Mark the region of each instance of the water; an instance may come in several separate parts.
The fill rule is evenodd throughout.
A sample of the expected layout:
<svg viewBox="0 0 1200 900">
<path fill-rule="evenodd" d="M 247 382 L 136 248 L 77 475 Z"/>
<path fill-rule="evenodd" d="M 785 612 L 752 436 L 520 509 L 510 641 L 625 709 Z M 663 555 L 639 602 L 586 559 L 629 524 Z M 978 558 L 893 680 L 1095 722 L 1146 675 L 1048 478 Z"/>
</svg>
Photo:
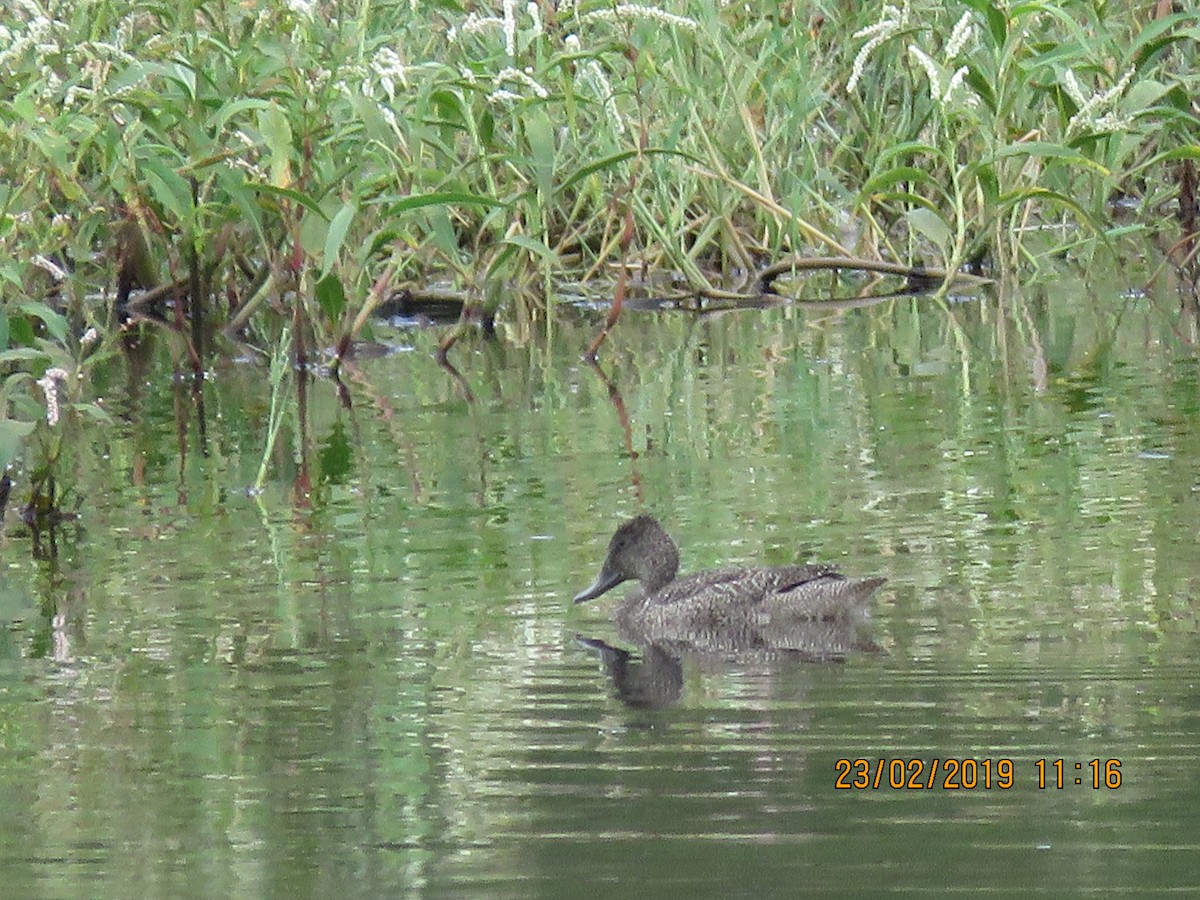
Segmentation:
<svg viewBox="0 0 1200 900">
<path fill-rule="evenodd" d="M 83 519 L 60 535 L 56 560 L 35 562 L 10 510 L 0 554 L 0 895 L 29 897 L 304 896 L 520 897 L 853 895 L 941 891 L 1054 896 L 1197 892 L 1200 811 L 1197 523 L 1200 519 L 1200 370 L 1193 335 L 1169 297 L 1134 297 L 1062 277 L 1048 290 L 937 306 L 926 297 L 841 313 L 778 309 L 698 319 L 678 314 L 626 316 L 603 356 L 609 383 L 577 361 L 596 314 L 565 311 L 548 337 L 511 326 L 501 343 L 468 342 L 453 357 L 475 401 L 429 358 L 437 334 L 403 331 L 381 335 L 414 350 L 363 361 L 346 375 L 356 405 L 342 410 L 327 382 L 311 386 L 308 428 L 287 419 L 264 495 L 246 492 L 260 466 L 268 407 L 261 370 L 224 364 L 206 396 L 206 437 L 161 360 L 130 382 L 118 367 L 101 383 L 124 425 L 84 434 L 76 449 Z M 621 645 L 608 616 L 612 598 L 575 608 L 569 598 L 592 580 L 614 526 L 647 508 L 680 540 L 684 570 L 747 562 L 836 561 L 847 573 L 885 575 L 870 629 L 884 650 L 838 663 L 683 661 L 678 678 L 631 707 L 592 642 Z M 894 766 L 974 760 L 976 788 L 889 787 Z M 881 786 L 838 790 L 836 780 L 861 758 Z M 1091 787 L 1092 760 L 1119 762 L 1119 787 Z"/>
</svg>

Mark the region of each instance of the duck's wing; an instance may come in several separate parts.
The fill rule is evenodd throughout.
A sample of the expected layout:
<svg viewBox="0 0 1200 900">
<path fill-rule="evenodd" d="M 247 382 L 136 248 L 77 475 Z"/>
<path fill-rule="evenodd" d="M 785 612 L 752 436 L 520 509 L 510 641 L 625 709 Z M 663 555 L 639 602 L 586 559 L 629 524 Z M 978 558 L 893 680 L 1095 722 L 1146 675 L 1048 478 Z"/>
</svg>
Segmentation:
<svg viewBox="0 0 1200 900">
<path fill-rule="evenodd" d="M 787 593 L 811 584 L 845 580 L 834 567 L 827 565 L 806 565 L 774 567 L 742 567 L 703 571 L 674 580 L 655 594 L 651 601 L 654 606 L 685 604 L 721 605 L 728 603 L 749 606 L 760 604 L 775 594 Z"/>
<path fill-rule="evenodd" d="M 770 582 L 770 593 L 787 593 L 814 582 L 829 582 L 846 580 L 833 565 L 805 565 L 803 566 L 785 566 L 768 568 L 763 570 L 767 574 L 763 579 Z"/>
<path fill-rule="evenodd" d="M 762 567 L 752 568 L 746 567 L 704 571 L 676 579 L 657 592 L 649 601 L 652 607 L 685 606 L 720 607 L 731 605 L 751 607 L 761 603 L 765 597 L 779 588 L 784 583 L 775 574 L 775 569 Z"/>
<path fill-rule="evenodd" d="M 872 594 L 886 580 L 881 578 L 846 578 L 830 565 L 739 568 L 707 571 L 677 579 L 646 600 L 645 609 L 638 615 L 648 615 L 666 621 L 719 624 L 748 621 L 819 620 L 855 615 L 865 610 Z"/>
<path fill-rule="evenodd" d="M 818 620 L 826 620 L 858 615 L 865 611 L 874 592 L 887 580 L 879 577 L 859 578 L 846 578 L 833 569 L 804 573 L 807 577 L 781 576 L 779 586 L 767 601 L 773 621 L 783 618 Z M 807 567 L 813 571 L 821 567 Z"/>
</svg>

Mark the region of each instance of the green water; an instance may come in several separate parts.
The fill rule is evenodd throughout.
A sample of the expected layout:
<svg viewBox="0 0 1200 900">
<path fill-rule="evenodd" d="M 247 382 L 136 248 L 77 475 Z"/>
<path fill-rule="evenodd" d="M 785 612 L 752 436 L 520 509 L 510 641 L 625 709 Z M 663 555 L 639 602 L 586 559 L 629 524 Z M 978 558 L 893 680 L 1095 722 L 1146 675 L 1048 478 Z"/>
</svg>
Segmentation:
<svg viewBox="0 0 1200 900">
<path fill-rule="evenodd" d="M 359 362 L 346 378 L 355 405 L 342 409 L 329 382 L 311 384 L 306 423 L 290 406 L 264 494 L 247 493 L 260 464 L 269 404 L 262 369 L 223 363 L 206 389 L 203 438 L 194 406 L 162 360 L 132 377 L 115 365 L 101 389 L 118 422 L 77 448 L 81 519 L 58 536 L 56 559 L 36 561 L 10 507 L 0 547 L 0 897 L 719 897 L 950 892 L 1058 896 L 1200 892 L 1200 627 L 1200 365 L 1195 328 L 1170 296 L 1141 296 L 1063 275 L 1042 288 L 941 304 L 919 297 L 841 313 L 778 309 L 713 316 L 626 315 L 602 359 L 613 389 L 578 359 L 599 313 L 565 310 L 550 329 L 509 326 L 494 344 L 471 338 L 453 357 L 475 401 L 430 359 L 436 332 L 386 331 L 398 353 Z M 652 709 L 624 705 L 601 658 L 580 637 L 619 644 L 606 599 L 575 608 L 569 598 L 592 580 L 614 526 L 642 509 L 655 512 L 683 546 L 683 570 L 747 562 L 831 561 L 850 574 L 886 576 L 871 627 L 884 651 L 837 663 L 684 661 L 680 690 Z M 840 759 L 978 761 L 976 789 L 835 789 Z M 1120 787 L 1091 787 L 1091 759 L 1119 761 Z M 1039 789 L 1036 761 L 1064 759 L 1064 786 Z M 983 766 L 1012 760 L 1012 787 L 982 787 Z"/>
</svg>

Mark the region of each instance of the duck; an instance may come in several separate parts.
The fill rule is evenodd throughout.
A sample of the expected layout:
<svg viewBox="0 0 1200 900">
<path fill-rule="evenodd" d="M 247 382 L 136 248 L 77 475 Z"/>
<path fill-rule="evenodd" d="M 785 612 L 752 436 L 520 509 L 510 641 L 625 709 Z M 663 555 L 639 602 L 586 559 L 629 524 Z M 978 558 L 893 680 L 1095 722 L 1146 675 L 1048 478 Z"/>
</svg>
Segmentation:
<svg viewBox="0 0 1200 900">
<path fill-rule="evenodd" d="M 679 547 L 656 518 L 644 513 L 621 524 L 609 542 L 606 556 L 594 583 L 573 597 L 576 604 L 594 600 L 625 581 L 634 580 L 640 582 L 617 607 L 614 617 L 621 633 L 642 644 L 673 644 L 724 650 L 812 642 L 814 633 L 826 640 L 818 622 L 833 627 L 840 636 L 847 627 L 850 632 L 866 617 L 872 596 L 887 579 L 880 577 L 845 577 L 833 566 L 821 564 L 724 568 L 678 577 Z"/>
</svg>

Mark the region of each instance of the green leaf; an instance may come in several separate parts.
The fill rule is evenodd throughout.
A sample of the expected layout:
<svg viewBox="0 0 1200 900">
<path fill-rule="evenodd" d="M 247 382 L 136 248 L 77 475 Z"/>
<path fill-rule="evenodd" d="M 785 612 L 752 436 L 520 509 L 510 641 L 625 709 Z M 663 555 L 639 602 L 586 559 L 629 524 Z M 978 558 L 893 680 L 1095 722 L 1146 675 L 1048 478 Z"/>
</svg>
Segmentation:
<svg viewBox="0 0 1200 900">
<path fill-rule="evenodd" d="M 375 101 L 356 93 L 350 99 L 351 106 L 363 127 L 364 146 L 370 141 L 377 142 L 384 146 L 390 146 L 396 139 L 396 134 L 390 123 L 386 121 L 381 113 L 379 104 Z"/>
<path fill-rule="evenodd" d="M 329 218 L 327 214 L 319 216 L 307 211 L 301 217 L 298 233 L 300 247 L 306 257 L 314 261 L 318 260 L 328 234 Z"/>
<path fill-rule="evenodd" d="M 983 193 L 986 205 L 991 206 L 997 205 L 999 201 L 999 182 L 994 167 L 988 164 L 979 164 L 974 173 L 977 181 Z"/>
<path fill-rule="evenodd" d="M 557 264 L 559 260 L 558 255 L 550 248 L 546 246 L 541 242 L 525 235 L 516 234 L 503 238 L 503 243 L 522 248 L 552 264 Z"/>
<path fill-rule="evenodd" d="M 340 252 L 348 230 L 358 210 L 357 202 L 352 200 L 346 203 L 334 216 L 329 225 L 324 246 L 322 273 L 322 281 L 335 262 Z"/>
<path fill-rule="evenodd" d="M 501 251 L 494 256 L 486 271 L 486 278 L 490 281 L 505 281 L 503 273 L 508 262 L 514 258 L 518 252 L 518 248 L 515 244 L 506 241 Z"/>
<path fill-rule="evenodd" d="M 1008 11 L 1009 16 L 1016 22 L 1021 19 L 1027 16 L 1033 16 L 1042 11 L 1045 6 L 1045 0 L 1033 0 L 1024 4 L 1014 4 L 1012 8 Z"/>
<path fill-rule="evenodd" d="M 1200 144 L 1194 144 L 1176 148 L 1157 155 L 1146 162 L 1143 168 L 1149 168 L 1160 163 L 1184 159 L 1200 160 Z"/>
<path fill-rule="evenodd" d="M 1147 111 L 1165 95 L 1171 88 L 1153 79 L 1148 78 L 1137 81 L 1129 90 L 1127 95 L 1121 103 L 1121 109 L 1136 113 L 1142 113 Z"/>
<path fill-rule="evenodd" d="M 490 110 L 485 110 L 479 119 L 477 127 L 481 144 L 491 150 L 496 149 L 497 143 L 495 137 L 495 118 Z"/>
<path fill-rule="evenodd" d="M 316 286 L 316 297 L 319 305 L 331 323 L 336 323 L 343 315 L 346 305 L 345 294 L 341 281 L 336 275 L 328 274 L 319 280 Z"/>
<path fill-rule="evenodd" d="M 444 207 L 434 206 L 426 216 L 435 246 L 449 258 L 455 258 L 459 252 L 459 239 L 449 215 Z"/>
<path fill-rule="evenodd" d="M 1174 149 L 1164 152 L 1129 170 L 1129 175 L 1135 175 L 1161 165 L 1165 162 L 1174 162 L 1178 160 L 1200 160 L 1200 144 L 1189 144 L 1185 146 L 1178 146 Z"/>
<path fill-rule="evenodd" d="M 280 107 L 273 103 L 260 112 L 258 118 L 259 129 L 263 136 L 268 148 L 268 158 L 271 176 L 271 185 L 286 189 L 292 182 L 290 169 L 293 143 L 293 136 L 289 121 Z"/>
<path fill-rule="evenodd" d="M 255 201 L 254 187 L 248 184 L 243 176 L 229 168 L 220 167 L 215 170 L 215 177 L 218 183 L 223 189 L 244 220 L 250 222 L 261 245 L 265 245 L 267 241 L 263 227 L 261 209 Z"/>
<path fill-rule="evenodd" d="M 1140 70 L 1156 60 L 1165 48 L 1176 42 L 1185 41 L 1194 44 L 1200 37 L 1197 29 L 1193 28 L 1182 29 L 1170 34 L 1166 33 L 1182 23 L 1193 20 L 1193 16 L 1181 13 L 1171 15 L 1149 22 L 1136 36 L 1130 48 L 1130 55 L 1136 59 L 1135 67 Z"/>
<path fill-rule="evenodd" d="M 0 306 L 0 351 L 6 350 L 8 346 L 9 334 L 9 322 L 7 314 L 3 306 Z"/>
<path fill-rule="evenodd" d="M 538 188 L 538 196 L 546 200 L 553 195 L 553 188 L 556 148 L 553 128 L 543 107 L 537 107 L 528 111 L 522 118 L 526 138 L 532 159 L 535 178 Z"/>
<path fill-rule="evenodd" d="M 468 118 L 469 111 L 460 94 L 456 91 L 443 89 L 431 91 L 429 101 L 443 121 L 456 127 L 461 128 Z"/>
<path fill-rule="evenodd" d="M 102 424 L 112 424 L 113 420 L 111 416 L 106 410 L 94 403 L 77 403 L 72 406 L 73 411 L 86 416 Z"/>
<path fill-rule="evenodd" d="M 992 0 L 964 0 L 965 5 L 979 13 L 983 16 L 987 24 L 987 28 L 993 42 L 994 47 L 1000 48 L 1004 46 L 1007 36 L 1007 17 L 1003 9 L 999 8 Z"/>
<path fill-rule="evenodd" d="M 223 131 L 228 122 L 248 111 L 261 111 L 270 107 L 270 102 L 259 99 L 242 97 L 221 106 L 210 118 L 211 133 L 218 134 Z"/>
<path fill-rule="evenodd" d="M 112 97 L 121 96 L 126 89 L 139 84 L 142 80 L 162 72 L 164 67 L 160 64 L 135 61 L 123 69 L 118 69 L 108 81 L 106 87 L 110 92 Z"/>
<path fill-rule="evenodd" d="M 28 318 L 21 316 L 9 318 L 9 332 L 10 340 L 17 348 L 28 348 L 32 346 L 35 340 L 34 330 Z M 11 350 L 0 355 L 0 361 L 4 361 L 4 357 L 12 353 L 21 352 L 17 350 Z"/>
<path fill-rule="evenodd" d="M 974 67 L 970 67 L 965 77 L 966 82 L 983 101 L 990 112 L 995 113 L 997 106 L 997 102 L 992 80 Z"/>
<path fill-rule="evenodd" d="M 29 435 L 35 427 L 35 423 L 9 419 L 0 419 L 0 474 L 15 460 L 22 439 Z"/>
<path fill-rule="evenodd" d="M 373 256 L 386 246 L 405 240 L 405 232 L 389 225 L 383 227 L 371 236 L 364 246 L 362 255 L 365 260 Z"/>
<path fill-rule="evenodd" d="M 875 167 L 880 167 L 894 159 L 904 157 L 932 156 L 936 159 L 945 161 L 945 155 L 936 148 L 928 144 L 914 141 L 898 143 L 879 154 Z"/>
<path fill-rule="evenodd" d="M 192 196 L 190 184 L 171 167 L 155 157 L 147 157 L 139 160 L 139 171 L 150 187 L 152 193 L 162 207 L 173 216 L 179 226 L 185 227 L 192 217 Z"/>
<path fill-rule="evenodd" d="M 164 74 L 166 78 L 181 87 L 189 103 L 194 102 L 196 95 L 196 71 L 182 61 L 177 60 L 168 66 L 164 67 Z"/>
<path fill-rule="evenodd" d="M 935 211 L 939 208 L 932 200 L 920 195 L 905 191 L 889 191 L 889 192 L 873 194 L 873 199 L 878 203 L 885 201 L 902 206 L 923 207 Z"/>
<path fill-rule="evenodd" d="M 935 212 L 924 207 L 920 207 L 908 211 L 905 216 L 912 228 L 924 236 L 940 248 L 945 248 L 949 246 L 952 239 L 952 234 L 951 230 L 943 218 Z"/>
<path fill-rule="evenodd" d="M 61 343 L 65 343 L 67 338 L 67 330 L 68 324 L 66 318 L 61 314 L 40 302 L 34 301 L 24 301 L 16 304 L 16 309 L 24 314 L 41 320 L 51 336 Z"/>
<path fill-rule="evenodd" d="M 1030 141 L 1010 145 L 995 152 L 994 159 L 1018 156 L 1055 159 L 1092 170 L 1104 177 L 1110 177 L 1112 174 L 1110 170 L 1096 162 L 1080 155 L 1076 151 L 1058 144 L 1048 142 Z"/>
<path fill-rule="evenodd" d="M 1003 210 L 1018 203 L 1045 200 L 1061 205 L 1072 211 L 1091 228 L 1097 234 L 1102 233 L 1102 226 L 1094 216 L 1083 208 L 1073 199 L 1057 191 L 1036 187 L 1028 187 L 1019 189 L 999 197 L 999 209 Z"/>
<path fill-rule="evenodd" d="M 298 191 L 288 188 L 261 183 L 246 183 L 257 191 L 290 199 L 323 218 L 328 221 L 328 216 L 320 206 L 315 199 Z"/>
<path fill-rule="evenodd" d="M 932 183 L 937 183 L 928 172 L 914 167 L 898 167 L 870 178 L 863 186 L 862 193 L 867 196 L 883 192 L 900 183 L 909 183 L 914 185 Z"/>
<path fill-rule="evenodd" d="M 17 347 L 0 352 L 0 365 L 12 362 L 35 362 L 43 363 L 47 361 L 48 357 L 46 353 L 31 347 Z M 13 323 L 27 321 L 23 319 L 13 319 Z"/>
<path fill-rule="evenodd" d="M 707 168 L 702 160 L 695 156 L 681 151 L 661 149 L 647 149 L 643 151 L 633 150 L 622 151 L 603 158 L 581 168 L 567 178 L 558 187 L 556 192 L 560 194 L 577 183 L 604 169 L 612 168 L 627 160 L 638 156 L 640 151 L 643 155 L 666 155 L 676 157 Z"/>
<path fill-rule="evenodd" d="M 487 207 L 508 207 L 508 202 L 469 193 L 448 192 L 442 193 L 435 193 L 411 195 L 406 196 L 386 195 L 376 199 L 376 203 L 385 206 L 389 214 L 393 215 L 403 212 L 430 206 L 476 205 Z"/>
</svg>

